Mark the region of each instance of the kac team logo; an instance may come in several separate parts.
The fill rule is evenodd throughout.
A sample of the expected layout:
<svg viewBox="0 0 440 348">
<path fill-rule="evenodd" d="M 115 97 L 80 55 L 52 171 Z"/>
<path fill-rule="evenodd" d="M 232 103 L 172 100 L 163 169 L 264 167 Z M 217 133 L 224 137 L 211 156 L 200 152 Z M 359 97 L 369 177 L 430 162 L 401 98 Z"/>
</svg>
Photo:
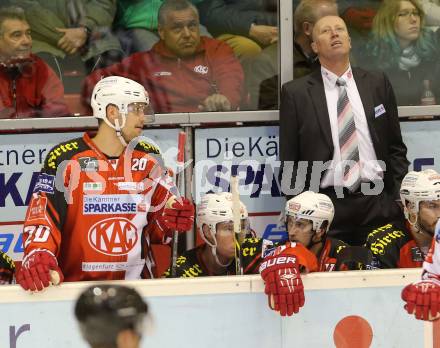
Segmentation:
<svg viewBox="0 0 440 348">
<path fill-rule="evenodd" d="M 208 74 L 208 66 L 198 65 L 194 67 L 194 72 L 204 75 Z"/>
<path fill-rule="evenodd" d="M 113 256 L 118 256 L 127 255 L 135 246 L 138 240 L 138 234 L 136 226 L 128 219 L 120 217 L 116 217 L 107 219 L 98 222 L 92 226 L 88 233 L 88 240 L 91 246 L 97 251 L 106 255 Z"/>
</svg>

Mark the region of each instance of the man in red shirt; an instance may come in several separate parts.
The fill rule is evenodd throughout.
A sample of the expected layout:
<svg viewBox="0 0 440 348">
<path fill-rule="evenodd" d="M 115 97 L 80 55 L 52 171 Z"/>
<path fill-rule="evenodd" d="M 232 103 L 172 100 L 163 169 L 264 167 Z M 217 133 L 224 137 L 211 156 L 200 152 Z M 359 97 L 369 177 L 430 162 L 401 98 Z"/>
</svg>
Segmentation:
<svg viewBox="0 0 440 348">
<path fill-rule="evenodd" d="M 39 290 L 59 281 L 104 280 L 150 278 L 155 276 L 155 263 L 150 251 L 150 243 L 166 243 L 174 231 L 184 232 L 192 228 L 194 207 L 186 198 L 177 199 L 173 193 L 175 188 L 168 175 L 158 148 L 140 137 L 145 122 L 152 122 L 154 118 L 147 93 L 143 86 L 134 81 L 121 77 L 113 76 L 101 80 L 95 87 L 92 97 L 93 114 L 99 121 L 98 132 L 93 136 L 85 133 L 83 137 L 67 141 L 57 145 L 48 153 L 36 185 L 25 217 L 23 237 L 24 258 L 16 280 L 26 290 Z"/>
<path fill-rule="evenodd" d="M 32 44 L 31 31 L 22 9 L 15 7 L 0 8 L 0 119 L 7 118 L 48 117 L 69 115 L 69 111 L 63 100 L 64 90 L 62 83 L 44 61 L 31 53 Z"/>
<path fill-rule="evenodd" d="M 164 1 L 160 8 L 158 18 L 158 32 L 161 40 L 148 52 L 139 52 L 132 55 L 121 62 L 104 69 L 97 70 L 88 76 L 83 87 L 83 101 L 86 105 L 90 98 L 91 91 L 95 83 L 104 76 L 118 75 L 127 77 L 141 83 L 149 92 L 154 110 L 159 113 L 210 111 L 225 111 L 236 110 L 240 105 L 242 93 L 243 73 L 241 65 L 235 57 L 231 48 L 224 42 L 206 37 L 200 37 L 199 26 L 199 16 L 196 8 L 189 2 L 185 0 L 177 1 Z"/>
<path fill-rule="evenodd" d="M 379 268 L 412 268 L 421 267 L 431 245 L 434 233 L 435 225 L 440 216 L 440 174 L 430 168 L 420 172 L 409 172 L 403 179 L 400 190 L 400 194 L 406 219 L 405 226 L 392 222 L 376 229 L 368 235 L 366 245 L 372 252 L 374 256 L 376 266 Z"/>
</svg>

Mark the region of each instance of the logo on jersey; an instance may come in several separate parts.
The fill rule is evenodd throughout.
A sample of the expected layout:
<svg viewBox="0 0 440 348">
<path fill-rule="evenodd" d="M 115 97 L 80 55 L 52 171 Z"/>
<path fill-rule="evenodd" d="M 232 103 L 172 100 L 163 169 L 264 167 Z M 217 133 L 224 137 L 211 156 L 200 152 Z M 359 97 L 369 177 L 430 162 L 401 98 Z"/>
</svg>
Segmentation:
<svg viewBox="0 0 440 348">
<path fill-rule="evenodd" d="M 134 214 L 138 212 L 138 204 L 140 204 L 142 200 L 142 196 L 135 194 L 123 194 L 117 195 L 85 195 L 83 198 L 83 214 L 86 215 L 118 214 Z"/>
<path fill-rule="evenodd" d="M 412 247 L 411 250 L 412 261 L 417 262 L 422 262 L 424 261 L 424 257 L 422 252 L 419 247 L 415 246 L 416 247 Z"/>
<path fill-rule="evenodd" d="M 100 221 L 91 227 L 88 233 L 88 240 L 90 245 L 97 251 L 103 254 L 113 256 L 119 256 L 128 254 L 135 246 L 138 240 L 138 234 L 136 226 L 129 220 L 124 218 L 119 218 L 110 218 Z"/>
<path fill-rule="evenodd" d="M 47 173 L 40 173 L 39 175 L 33 191 L 34 193 L 37 192 L 45 192 L 50 194 L 54 194 L 54 188 L 55 176 L 46 174 Z"/>
<path fill-rule="evenodd" d="M 47 198 L 45 197 L 40 196 L 37 198 L 32 200 L 28 209 L 27 214 L 28 214 L 26 218 L 27 221 L 31 221 L 41 219 L 45 219 L 45 214 L 47 203 Z"/>
<path fill-rule="evenodd" d="M 94 157 L 82 157 L 77 159 L 82 172 L 83 171 L 89 172 L 98 171 L 99 167 L 98 159 Z"/>
<path fill-rule="evenodd" d="M 200 65 L 198 65 L 194 67 L 194 72 L 204 75 L 208 74 L 208 67 L 206 66 Z"/>
<path fill-rule="evenodd" d="M 103 189 L 103 183 L 101 182 L 86 182 L 84 183 L 83 184 L 83 191 L 102 191 Z"/>
<path fill-rule="evenodd" d="M 145 188 L 145 186 L 143 182 L 117 182 L 116 184 L 118 188 L 118 190 L 127 191 L 143 191 Z"/>
</svg>

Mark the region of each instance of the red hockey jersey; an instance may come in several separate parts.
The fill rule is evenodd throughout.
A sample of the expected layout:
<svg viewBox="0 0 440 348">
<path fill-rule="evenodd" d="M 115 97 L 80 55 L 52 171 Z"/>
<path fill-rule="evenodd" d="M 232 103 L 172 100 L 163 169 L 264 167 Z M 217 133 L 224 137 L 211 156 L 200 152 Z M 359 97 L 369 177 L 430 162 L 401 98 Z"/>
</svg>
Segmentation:
<svg viewBox="0 0 440 348">
<path fill-rule="evenodd" d="M 147 278 L 155 275 L 155 265 L 150 249 L 150 242 L 164 242 L 167 231 L 163 231 L 156 222 L 157 215 L 162 213 L 163 208 L 170 195 L 170 181 L 165 171 L 159 151 L 156 147 L 145 142 L 139 142 L 133 150 L 127 148 L 116 161 L 110 161 L 96 146 L 86 133 L 82 138 L 70 140 L 57 145 L 49 152 L 36 184 L 25 218 L 23 237 L 25 256 L 35 249 L 47 249 L 56 256 L 66 281 L 129 279 Z"/>
</svg>

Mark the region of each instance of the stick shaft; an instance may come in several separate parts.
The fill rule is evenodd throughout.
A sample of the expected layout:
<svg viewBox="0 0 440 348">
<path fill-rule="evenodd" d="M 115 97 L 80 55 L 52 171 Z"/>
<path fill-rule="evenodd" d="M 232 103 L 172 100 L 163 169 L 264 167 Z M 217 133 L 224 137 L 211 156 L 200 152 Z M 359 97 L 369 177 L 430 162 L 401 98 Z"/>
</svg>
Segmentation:
<svg viewBox="0 0 440 348">
<path fill-rule="evenodd" d="M 178 142 L 177 166 L 176 171 L 176 183 L 179 196 L 183 191 L 183 185 L 184 185 L 182 172 L 184 165 L 184 154 L 186 139 L 186 133 L 182 131 L 179 133 Z M 178 247 L 178 231 L 174 231 L 172 241 L 172 253 L 171 272 L 171 276 L 174 277 L 176 276 L 177 259 Z"/>
<path fill-rule="evenodd" d="M 235 253 L 236 271 L 236 275 L 243 274 L 243 271 L 241 263 L 241 249 L 240 242 L 237 237 L 241 236 L 241 216 L 240 209 L 241 211 L 240 202 L 238 188 L 238 178 L 235 176 L 231 176 L 231 180 L 230 185 L 231 185 L 232 201 L 233 218 L 234 228 L 234 235 Z"/>
</svg>

